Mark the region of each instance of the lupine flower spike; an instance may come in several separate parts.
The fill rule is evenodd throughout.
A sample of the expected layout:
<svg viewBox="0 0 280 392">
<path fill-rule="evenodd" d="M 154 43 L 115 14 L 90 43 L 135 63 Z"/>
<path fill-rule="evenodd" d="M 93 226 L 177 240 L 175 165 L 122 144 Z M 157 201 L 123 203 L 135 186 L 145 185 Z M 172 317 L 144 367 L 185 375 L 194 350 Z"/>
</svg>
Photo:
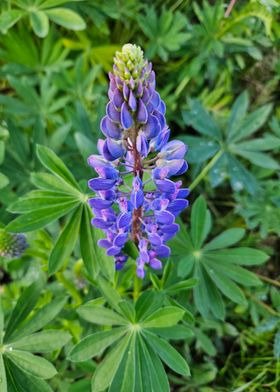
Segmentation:
<svg viewBox="0 0 280 392">
<path fill-rule="evenodd" d="M 139 248 L 139 256 L 137 260 L 137 275 L 142 279 L 145 275 L 145 265 L 158 270 L 163 266 L 160 259 L 170 257 L 170 248 L 165 244 L 179 231 L 179 225 L 175 223 L 175 219 L 188 204 L 186 198 L 189 190 L 181 187 L 181 181 L 173 182 L 169 177 L 183 174 L 187 169 L 187 164 L 184 158 L 187 149 L 183 142 L 175 140 L 168 142 L 170 132 L 165 119 L 165 105 L 155 87 L 155 74 L 150 63 L 144 59 L 142 50 L 136 45 L 128 44 L 123 47 L 121 52 L 117 52 L 114 61 L 113 72 L 109 74 L 110 84 L 108 93 L 109 99 L 106 109 L 106 114 L 101 121 L 101 130 L 107 139 L 98 141 L 99 155 L 91 155 L 88 159 L 89 165 L 93 167 L 99 176 L 88 181 L 90 189 L 96 192 L 96 197 L 90 199 L 89 203 L 95 216 L 92 221 L 93 226 L 105 230 L 106 238 L 99 240 L 99 245 L 106 248 L 107 254 L 115 258 L 116 269 L 121 269 L 128 258 L 122 251 L 127 240 L 132 240 Z"/>
<path fill-rule="evenodd" d="M 0 256 L 11 259 L 20 257 L 28 246 L 25 235 L 23 234 L 15 234 L 7 232 L 4 230 L 0 230 Z"/>
</svg>

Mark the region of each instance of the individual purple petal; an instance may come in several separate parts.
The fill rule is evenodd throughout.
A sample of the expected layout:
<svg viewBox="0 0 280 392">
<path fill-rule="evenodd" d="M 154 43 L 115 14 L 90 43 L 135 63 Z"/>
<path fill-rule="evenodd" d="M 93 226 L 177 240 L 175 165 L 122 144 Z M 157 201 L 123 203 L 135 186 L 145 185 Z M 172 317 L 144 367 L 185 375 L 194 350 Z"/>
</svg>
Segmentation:
<svg viewBox="0 0 280 392">
<path fill-rule="evenodd" d="M 130 90 L 126 83 L 124 83 L 123 88 L 123 95 L 125 100 L 128 101 L 130 92 Z"/>
<path fill-rule="evenodd" d="M 189 195 L 190 191 L 190 190 L 186 188 L 182 188 L 178 191 L 177 196 L 177 198 L 182 199 L 186 198 Z"/>
<path fill-rule="evenodd" d="M 108 138 L 107 137 L 105 144 L 106 144 L 109 151 L 109 152 L 114 159 L 120 158 L 124 153 L 124 149 L 121 141 L 118 141 L 114 139 Z"/>
<path fill-rule="evenodd" d="M 118 109 L 120 109 L 124 101 L 124 99 L 121 93 L 118 89 L 115 89 L 113 93 L 113 100 L 112 98 L 114 106 Z"/>
<path fill-rule="evenodd" d="M 102 239 L 98 240 L 98 245 L 106 249 L 110 248 L 112 245 L 112 243 L 106 239 Z"/>
<path fill-rule="evenodd" d="M 122 247 L 126 242 L 128 237 L 128 234 L 126 233 L 122 233 L 118 234 L 115 238 L 113 244 L 114 242 L 114 246 Z"/>
<path fill-rule="evenodd" d="M 119 247 L 113 246 L 108 249 L 107 250 L 106 254 L 109 256 L 115 256 L 119 254 L 121 249 Z"/>
<path fill-rule="evenodd" d="M 138 134 L 136 141 L 136 148 L 139 153 L 140 153 L 141 157 L 146 157 L 148 154 L 148 142 L 146 138 L 144 133 L 141 131 L 139 131 Z"/>
<path fill-rule="evenodd" d="M 181 168 L 176 174 L 177 175 L 181 175 L 185 173 L 188 169 L 188 165 L 186 161 L 185 160 Z"/>
<path fill-rule="evenodd" d="M 113 167 L 108 165 L 106 166 L 100 167 L 96 167 L 95 170 L 99 175 L 100 177 L 110 179 L 118 179 L 119 175 L 119 172 Z"/>
<path fill-rule="evenodd" d="M 142 190 L 140 190 L 136 192 L 132 192 L 131 196 L 131 200 L 130 198 L 132 204 L 135 209 L 141 208 L 144 202 L 144 194 Z"/>
<path fill-rule="evenodd" d="M 175 219 L 173 214 L 171 212 L 167 211 L 161 211 L 159 212 L 155 211 L 156 222 L 160 224 L 167 225 L 173 224 Z"/>
<path fill-rule="evenodd" d="M 136 111 L 137 106 L 137 102 L 135 97 L 132 91 L 130 90 L 128 103 L 130 108 L 133 110 L 131 111 Z"/>
<path fill-rule="evenodd" d="M 123 228 L 129 226 L 131 223 L 131 214 L 129 213 L 124 213 L 120 214 L 117 220 L 117 225 L 119 228 Z"/>
<path fill-rule="evenodd" d="M 136 94 L 137 97 L 141 97 L 143 94 L 143 86 L 142 82 L 139 82 L 137 87 Z"/>
<path fill-rule="evenodd" d="M 89 188 L 95 191 L 104 190 L 106 190 L 110 189 L 115 185 L 116 181 L 117 180 L 109 179 L 97 178 L 93 178 L 88 181 L 88 184 Z"/>
<path fill-rule="evenodd" d="M 143 91 L 142 100 L 144 104 L 147 104 L 150 98 L 150 93 L 148 89 L 149 88 L 144 87 Z"/>
<path fill-rule="evenodd" d="M 169 211 L 176 216 L 180 214 L 184 209 L 188 207 L 189 202 L 187 200 L 183 199 L 178 199 L 174 200 L 168 205 L 167 210 Z"/>
<path fill-rule="evenodd" d="M 113 202 L 114 201 L 105 200 L 97 198 L 92 198 L 88 200 L 90 207 L 98 209 L 105 209 L 111 206 Z"/>
<path fill-rule="evenodd" d="M 122 105 L 121 110 L 121 124 L 124 129 L 128 129 L 132 127 L 133 123 L 133 119 L 132 115 L 129 110 L 128 106 L 126 102 L 125 101 Z"/>
<path fill-rule="evenodd" d="M 143 279 L 145 276 L 145 271 L 143 267 L 141 266 L 142 267 L 137 267 L 136 272 L 137 276 L 141 279 Z"/>
<path fill-rule="evenodd" d="M 155 184 L 157 188 L 158 189 L 162 192 L 169 193 L 174 193 L 176 191 L 176 187 L 174 183 L 170 180 L 166 179 L 167 180 L 155 180 Z"/>
<path fill-rule="evenodd" d="M 169 142 L 164 146 L 162 147 L 160 152 L 158 156 L 167 160 L 179 159 L 183 159 L 187 151 L 187 149 L 186 145 L 182 142 L 178 140 L 174 140 Z"/>
<path fill-rule="evenodd" d="M 159 105 L 157 109 L 161 114 L 165 115 L 166 110 L 166 106 L 164 102 L 161 100 Z"/>
<path fill-rule="evenodd" d="M 155 233 L 153 234 L 148 234 L 148 238 L 151 244 L 157 246 L 161 245 L 162 244 L 162 240 L 161 236 Z"/>
<path fill-rule="evenodd" d="M 147 117 L 149 118 L 148 119 L 147 122 L 143 128 L 143 132 L 144 132 L 147 139 L 151 139 L 157 136 L 159 133 L 161 129 L 160 124 L 158 120 L 155 116 L 151 115 Z"/>
<path fill-rule="evenodd" d="M 158 120 L 160 124 L 162 130 L 164 128 L 166 124 L 165 119 L 165 118 L 159 111 L 155 110 L 154 109 L 153 114 Z"/>
<path fill-rule="evenodd" d="M 160 245 L 162 246 L 155 247 L 154 250 L 157 256 L 161 258 L 166 258 L 170 256 L 170 249 L 169 247 L 165 245 Z"/>
<path fill-rule="evenodd" d="M 161 227 L 161 231 L 164 233 L 170 233 L 174 234 L 178 232 L 180 227 L 178 224 L 174 223 L 169 225 L 163 226 Z"/>
<path fill-rule="evenodd" d="M 158 93 L 154 90 L 154 91 L 150 99 L 150 101 L 152 104 L 155 110 L 159 105 L 160 103 L 160 97 Z"/>
<path fill-rule="evenodd" d="M 110 166 L 110 163 L 102 157 L 98 155 L 90 155 L 87 161 L 89 165 L 95 169 L 97 167 L 107 166 L 109 164 Z"/>
<path fill-rule="evenodd" d="M 140 124 L 145 124 L 147 122 L 148 118 L 148 113 L 145 105 L 142 100 L 143 99 L 139 99 L 138 102 L 137 118 L 137 122 L 142 123 Z"/>
<path fill-rule="evenodd" d="M 106 113 L 108 117 L 111 121 L 116 123 L 120 123 L 120 111 L 117 110 L 114 105 L 113 102 L 110 101 L 107 105 L 106 108 Z"/>
<path fill-rule="evenodd" d="M 106 116 L 102 118 L 100 125 L 101 130 L 106 137 L 110 137 L 116 139 L 121 139 L 122 135 L 122 131 L 120 127 L 115 123 L 111 121 L 108 117 L 109 116 Z"/>
<path fill-rule="evenodd" d="M 105 230 L 112 226 L 113 223 L 110 221 L 106 221 L 100 218 L 93 218 L 91 222 L 93 226 L 95 226 L 97 228 Z"/>
<path fill-rule="evenodd" d="M 149 263 L 152 268 L 158 270 L 162 268 L 162 264 L 160 260 L 156 258 L 154 258 L 150 260 L 150 263 Z"/>
</svg>

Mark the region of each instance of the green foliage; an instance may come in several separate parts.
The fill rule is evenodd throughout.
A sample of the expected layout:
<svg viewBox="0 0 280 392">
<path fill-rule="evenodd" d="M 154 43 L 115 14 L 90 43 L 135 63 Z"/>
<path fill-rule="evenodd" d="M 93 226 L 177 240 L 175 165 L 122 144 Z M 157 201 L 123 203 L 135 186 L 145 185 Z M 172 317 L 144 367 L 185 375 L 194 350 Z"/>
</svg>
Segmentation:
<svg viewBox="0 0 280 392">
<path fill-rule="evenodd" d="M 3 309 L 1 309 L 1 352 L 0 356 L 1 366 L 1 391 L 7 392 L 12 384 L 15 390 L 20 390 L 23 380 L 24 380 L 26 387 L 32 386 L 38 388 L 43 391 L 51 391 L 48 385 L 44 380 L 54 377 L 57 372 L 54 366 L 47 360 L 41 356 L 35 355 L 32 353 L 45 353 L 59 350 L 72 338 L 68 332 L 50 329 L 37 332 L 56 317 L 65 303 L 65 298 L 60 298 L 36 311 L 30 318 L 29 316 L 35 306 L 39 298 L 42 287 L 42 281 L 39 280 L 24 290 L 22 294 L 19 298 L 7 322 L 4 316 Z"/>
<path fill-rule="evenodd" d="M 261 283 L 255 274 L 240 266 L 249 266 L 262 264 L 267 260 L 268 256 L 260 250 L 245 247 L 231 248 L 234 244 L 241 240 L 245 233 L 244 229 L 236 228 L 231 228 L 214 237 L 211 241 L 205 244 L 204 243 L 211 229 L 211 216 L 204 199 L 200 196 L 192 206 L 190 234 L 181 232 L 173 241 L 173 247 L 174 255 L 179 256 L 178 272 L 179 276 L 184 277 L 190 274 L 199 280 L 199 284 L 194 289 L 194 300 L 197 310 L 201 313 L 204 318 L 209 318 L 211 313 L 215 318 L 224 319 L 225 315 L 224 303 L 221 294 L 233 301 L 241 305 L 246 305 L 246 299 L 243 292 L 236 283 L 246 286 L 257 286 Z"/>
<path fill-rule="evenodd" d="M 0 258 L 1 309 L 0 314 L 0 390 L 4 392 L 91 392 L 141 392 L 177 390 L 181 392 L 276 391 L 280 390 L 279 361 L 280 324 L 279 269 L 280 198 L 279 177 L 280 131 L 279 88 L 280 69 L 279 54 L 279 6 L 276 0 L 237 2 L 229 9 L 229 1 L 158 2 L 83 0 L 2 0 L 0 7 L 0 227 L 16 233 L 26 233 L 29 246 L 19 259 Z M 124 248 L 129 258 L 122 272 L 115 272 L 113 261 L 96 242 L 104 235 L 91 225 L 92 213 L 87 203 L 90 194 L 86 181 L 94 175 L 86 162 L 88 155 L 97 153 L 97 141 L 102 136 L 99 125 L 107 103 L 108 73 L 116 51 L 127 41 L 141 45 L 147 57 L 152 61 L 157 77 L 157 88 L 167 107 L 166 114 L 172 137 L 177 137 L 188 144 L 187 160 L 191 169 L 180 180 L 191 189 L 190 206 L 178 220 L 180 232 L 170 243 L 172 256 L 165 261 L 163 271 L 151 271 L 142 283 L 135 275 L 135 259 L 139 256 L 132 241 Z"/>
</svg>

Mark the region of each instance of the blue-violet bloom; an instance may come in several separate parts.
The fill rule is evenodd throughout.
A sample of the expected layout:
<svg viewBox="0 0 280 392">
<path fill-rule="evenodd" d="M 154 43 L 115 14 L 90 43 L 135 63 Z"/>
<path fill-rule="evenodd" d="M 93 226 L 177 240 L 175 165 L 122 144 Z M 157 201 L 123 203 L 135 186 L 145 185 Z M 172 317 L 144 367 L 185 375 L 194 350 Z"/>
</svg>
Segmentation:
<svg viewBox="0 0 280 392">
<path fill-rule="evenodd" d="M 156 269 L 162 269 L 161 259 L 170 257 L 170 248 L 165 244 L 179 231 L 179 226 L 174 220 L 188 205 L 186 198 L 189 192 L 187 188 L 181 188 L 181 181 L 173 182 L 170 177 L 183 174 L 188 168 L 185 159 L 186 147 L 183 142 L 176 140 L 169 141 L 170 131 L 166 123 L 165 115 L 166 107 L 155 87 L 155 74 L 150 63 L 144 59 L 142 50 L 136 45 L 128 44 L 123 46 L 122 51 L 115 54 L 113 72 L 109 74 L 110 84 L 108 93 L 109 99 L 106 109 L 106 114 L 101 121 L 101 130 L 106 138 L 98 141 L 98 150 L 100 155 L 91 155 L 88 159 L 89 165 L 95 169 L 99 177 L 89 180 L 89 187 L 97 196 L 88 200 L 94 214 L 92 224 L 106 233 L 106 238 L 99 240 L 99 245 L 105 248 L 107 255 L 114 256 L 116 269 L 121 269 L 128 258 L 123 251 L 126 241 L 131 240 L 138 246 L 137 276 L 144 279 L 146 266 Z"/>
</svg>

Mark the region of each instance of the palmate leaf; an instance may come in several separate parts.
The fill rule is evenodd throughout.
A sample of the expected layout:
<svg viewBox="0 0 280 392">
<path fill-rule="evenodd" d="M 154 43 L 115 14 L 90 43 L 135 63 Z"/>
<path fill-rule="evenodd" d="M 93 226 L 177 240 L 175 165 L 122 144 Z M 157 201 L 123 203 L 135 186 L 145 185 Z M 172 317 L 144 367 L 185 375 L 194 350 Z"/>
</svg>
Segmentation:
<svg viewBox="0 0 280 392">
<path fill-rule="evenodd" d="M 52 352 L 60 349 L 71 339 L 71 335 L 67 332 L 59 330 L 52 330 L 38 331 L 54 318 L 60 311 L 65 303 L 65 299 L 56 299 L 48 304 L 35 311 L 34 310 L 39 298 L 43 285 L 40 279 L 34 283 L 23 291 L 10 315 L 11 316 L 4 327 L 4 316 L 1 310 L 1 324 L 4 331 L 3 336 L 4 336 L 0 359 L 0 375 L 2 382 L 0 386 L 1 391 L 5 392 L 16 391 L 28 392 L 31 390 L 39 390 L 45 392 L 53 391 L 44 380 L 53 377 L 57 372 L 54 366 L 47 360 L 41 356 L 35 355 L 32 353 L 39 353 Z"/>
<path fill-rule="evenodd" d="M 59 157 L 50 149 L 44 146 L 37 145 L 37 154 L 40 161 L 52 174 L 46 173 L 33 173 L 32 178 L 32 183 L 41 189 L 32 191 L 25 195 L 9 206 L 8 211 L 22 214 L 7 225 L 8 230 L 12 232 L 24 232 L 33 231 L 46 226 L 52 222 L 66 215 L 68 217 L 67 222 L 58 237 L 50 254 L 48 266 L 50 274 L 53 274 L 63 267 L 71 255 L 79 238 L 81 254 L 88 274 L 91 279 L 97 276 L 100 270 L 109 280 L 113 280 L 115 271 L 113 258 L 106 255 L 104 250 L 97 245 L 98 239 L 102 238 L 101 231 L 93 228 L 91 224 L 91 211 L 87 203 L 88 196 L 82 192 L 78 183 L 70 171 Z"/>
<path fill-rule="evenodd" d="M 268 152 L 279 150 L 280 144 L 280 139 L 278 135 L 273 135 L 265 134 L 261 137 L 253 140 L 248 139 L 256 132 L 265 125 L 272 109 L 272 104 L 267 104 L 248 114 L 249 97 L 246 91 L 237 98 L 232 107 L 231 112 L 226 121 L 221 121 L 221 124 L 208 113 L 198 101 L 194 100 L 189 101 L 190 111 L 183 111 L 183 118 L 186 124 L 193 127 L 202 136 L 188 136 L 182 135 L 180 138 L 185 142 L 190 145 L 190 162 L 200 164 L 213 156 L 219 153 L 220 157 L 213 164 L 209 173 L 209 178 L 212 186 L 216 187 L 228 180 L 235 191 L 239 192 L 245 189 L 251 194 L 255 194 L 259 187 L 257 180 L 254 176 L 246 167 L 243 163 L 244 160 L 258 166 L 274 170 L 279 169 L 279 164 Z"/>
<path fill-rule="evenodd" d="M 262 182 L 261 192 L 253 196 L 244 194 L 235 196 L 237 203 L 235 211 L 245 219 L 248 228 L 253 229 L 259 228 L 261 236 L 264 238 L 270 233 L 275 233 L 280 235 L 280 196 L 280 188 L 279 181 L 270 180 L 268 181 Z"/>
<path fill-rule="evenodd" d="M 122 300 L 112 309 L 99 304 L 97 300 L 86 303 L 78 309 L 78 314 L 86 321 L 104 326 L 108 326 L 106 330 L 97 332 L 82 339 L 69 353 L 69 359 L 75 362 L 87 360 L 94 356 L 102 354 L 106 348 L 111 347 L 92 376 L 92 391 L 101 392 L 107 388 L 111 392 L 123 391 L 128 392 L 158 390 L 169 391 L 168 379 L 163 366 L 161 360 L 177 373 L 185 376 L 189 376 L 189 368 L 184 358 L 167 342 L 168 336 L 172 339 L 172 328 L 176 328 L 174 335 L 178 332 L 177 324 L 184 316 L 184 310 L 177 306 L 167 306 L 159 305 L 158 296 L 151 292 L 144 292 L 138 299 L 135 306 L 130 302 Z M 182 325 L 183 331 L 179 330 L 181 337 L 186 335 L 185 329 Z"/>
<path fill-rule="evenodd" d="M 225 315 L 224 305 L 221 294 L 234 302 L 243 305 L 247 303 L 243 292 L 238 285 L 247 287 L 260 285 L 262 283 L 254 273 L 243 268 L 242 266 L 250 266 L 259 265 L 265 262 L 269 257 L 261 250 L 244 247 L 232 248 L 236 243 L 241 240 L 245 233 L 244 229 L 236 228 L 230 228 L 217 236 L 207 243 L 204 243 L 210 228 L 207 210 L 206 203 L 202 201 L 202 197 L 200 197 L 194 202 L 191 218 L 191 243 L 188 241 L 183 242 L 183 237 L 181 243 L 180 250 L 176 248 L 176 244 L 171 243 L 171 247 L 175 246 L 177 257 L 181 257 L 178 264 L 178 272 L 181 277 L 192 276 L 198 280 L 198 284 L 194 288 L 194 300 L 196 307 L 203 317 L 208 318 L 212 315 L 217 318 L 223 319 Z M 179 233 L 178 236 L 184 236 L 184 234 Z M 207 234 L 201 237 L 202 232 Z M 203 238 L 202 242 L 199 238 Z"/>
</svg>

